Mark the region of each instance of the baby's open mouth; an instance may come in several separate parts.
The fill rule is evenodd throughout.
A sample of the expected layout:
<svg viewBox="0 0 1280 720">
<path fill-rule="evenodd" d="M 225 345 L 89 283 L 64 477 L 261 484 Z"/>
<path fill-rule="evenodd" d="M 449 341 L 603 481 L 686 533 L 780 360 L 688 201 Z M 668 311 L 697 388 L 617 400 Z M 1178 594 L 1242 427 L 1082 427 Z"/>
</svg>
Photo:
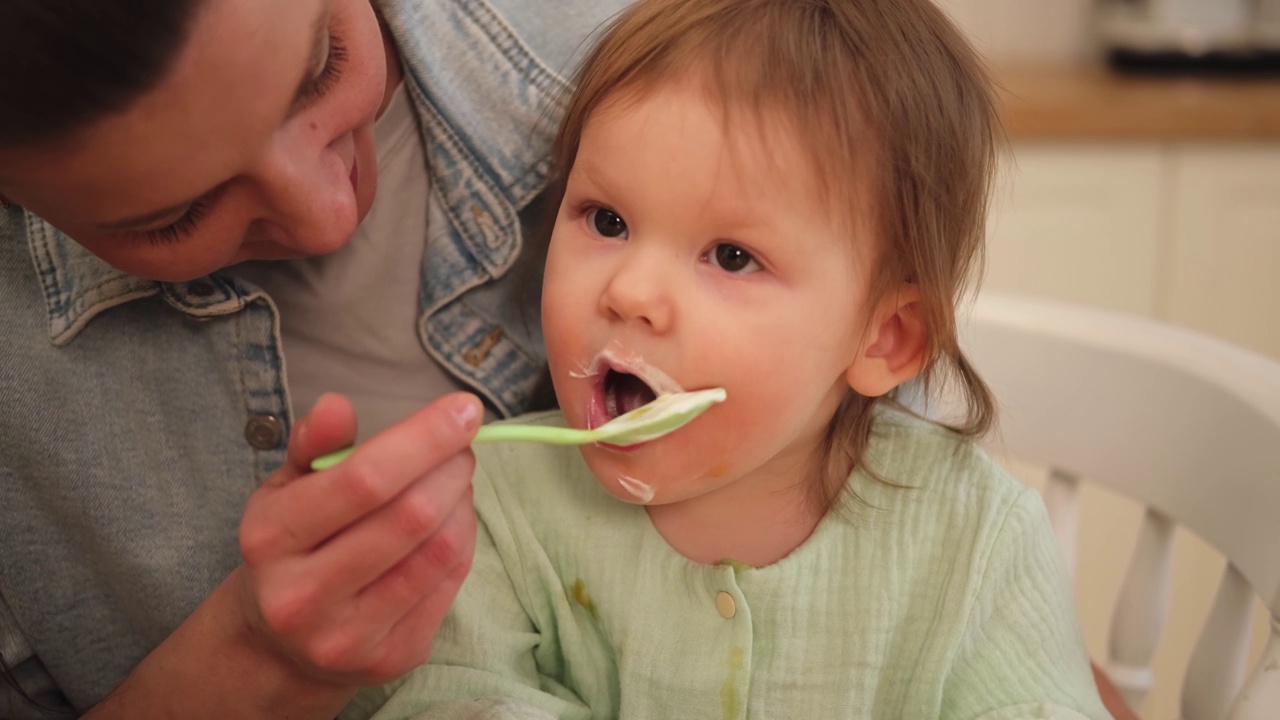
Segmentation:
<svg viewBox="0 0 1280 720">
<path fill-rule="evenodd" d="M 609 421 L 617 417 L 656 400 L 657 394 L 646 382 L 636 375 L 610 368 L 605 375 L 603 383 L 604 407 Z"/>
</svg>

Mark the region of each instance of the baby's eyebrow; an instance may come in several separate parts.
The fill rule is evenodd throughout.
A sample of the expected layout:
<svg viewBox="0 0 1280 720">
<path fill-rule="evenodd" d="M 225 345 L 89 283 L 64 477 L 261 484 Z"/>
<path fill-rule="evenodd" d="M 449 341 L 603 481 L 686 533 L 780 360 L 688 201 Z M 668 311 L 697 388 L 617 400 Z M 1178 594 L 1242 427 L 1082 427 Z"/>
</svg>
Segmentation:
<svg viewBox="0 0 1280 720">
<path fill-rule="evenodd" d="M 612 187 L 609 174 L 607 168 L 601 168 L 589 160 L 578 159 L 572 166 L 569 173 L 569 178 L 589 185 L 601 191 L 610 191 Z"/>
</svg>

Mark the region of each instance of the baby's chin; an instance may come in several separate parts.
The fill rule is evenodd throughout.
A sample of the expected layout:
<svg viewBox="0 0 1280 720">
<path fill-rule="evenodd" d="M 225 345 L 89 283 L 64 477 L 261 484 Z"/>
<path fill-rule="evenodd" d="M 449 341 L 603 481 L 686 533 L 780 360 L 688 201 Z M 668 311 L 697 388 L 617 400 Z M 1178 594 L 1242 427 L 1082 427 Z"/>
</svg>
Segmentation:
<svg viewBox="0 0 1280 720">
<path fill-rule="evenodd" d="M 647 472 L 640 468 L 621 468 L 604 463 L 589 463 L 594 476 L 603 490 L 616 499 L 627 504 L 643 506 L 654 506 L 678 503 L 714 489 L 719 483 L 709 478 L 704 469 L 691 471 L 686 474 L 656 469 Z"/>
</svg>

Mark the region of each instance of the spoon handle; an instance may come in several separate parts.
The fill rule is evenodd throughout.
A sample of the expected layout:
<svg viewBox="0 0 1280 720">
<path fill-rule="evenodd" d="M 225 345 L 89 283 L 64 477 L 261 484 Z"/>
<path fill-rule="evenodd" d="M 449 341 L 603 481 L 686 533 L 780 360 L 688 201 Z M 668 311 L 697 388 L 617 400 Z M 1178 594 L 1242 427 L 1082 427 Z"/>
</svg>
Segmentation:
<svg viewBox="0 0 1280 720">
<path fill-rule="evenodd" d="M 514 424 L 492 424 L 480 426 L 473 443 L 500 442 L 508 441 L 521 442 L 537 442 L 556 445 L 577 445 L 595 441 L 603 434 L 598 431 L 546 426 Z"/>
<path fill-rule="evenodd" d="M 573 445 L 589 443 L 599 438 L 600 432 L 569 428 L 513 424 L 492 424 L 480 426 L 472 443 L 503 442 L 537 442 L 556 445 Z M 335 466 L 344 460 L 354 451 L 354 447 L 349 447 L 317 458 L 310 464 L 313 471 L 325 470 Z"/>
</svg>

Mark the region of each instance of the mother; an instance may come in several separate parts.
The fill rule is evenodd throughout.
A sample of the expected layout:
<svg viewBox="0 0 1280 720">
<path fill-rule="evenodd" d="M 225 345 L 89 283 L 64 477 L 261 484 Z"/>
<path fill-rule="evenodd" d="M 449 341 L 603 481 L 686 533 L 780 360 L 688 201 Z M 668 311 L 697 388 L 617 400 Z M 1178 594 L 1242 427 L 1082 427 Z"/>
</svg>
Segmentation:
<svg viewBox="0 0 1280 720">
<path fill-rule="evenodd" d="M 0 717 L 39 716 L 37 705 L 108 717 L 333 717 L 358 686 L 390 680 L 423 660 L 440 619 L 468 568 L 473 537 L 468 442 L 483 414 L 508 415 L 531 406 L 542 360 L 532 283 L 521 283 L 519 269 L 537 263 L 521 228 L 535 221 L 548 170 L 547 145 L 563 70 L 581 40 L 620 0 L 67 0 L 4 0 L 0 5 L 0 488 Z M 325 473 L 306 474 L 310 458 L 353 441 L 358 413 L 365 441 L 353 460 Z"/>
</svg>

